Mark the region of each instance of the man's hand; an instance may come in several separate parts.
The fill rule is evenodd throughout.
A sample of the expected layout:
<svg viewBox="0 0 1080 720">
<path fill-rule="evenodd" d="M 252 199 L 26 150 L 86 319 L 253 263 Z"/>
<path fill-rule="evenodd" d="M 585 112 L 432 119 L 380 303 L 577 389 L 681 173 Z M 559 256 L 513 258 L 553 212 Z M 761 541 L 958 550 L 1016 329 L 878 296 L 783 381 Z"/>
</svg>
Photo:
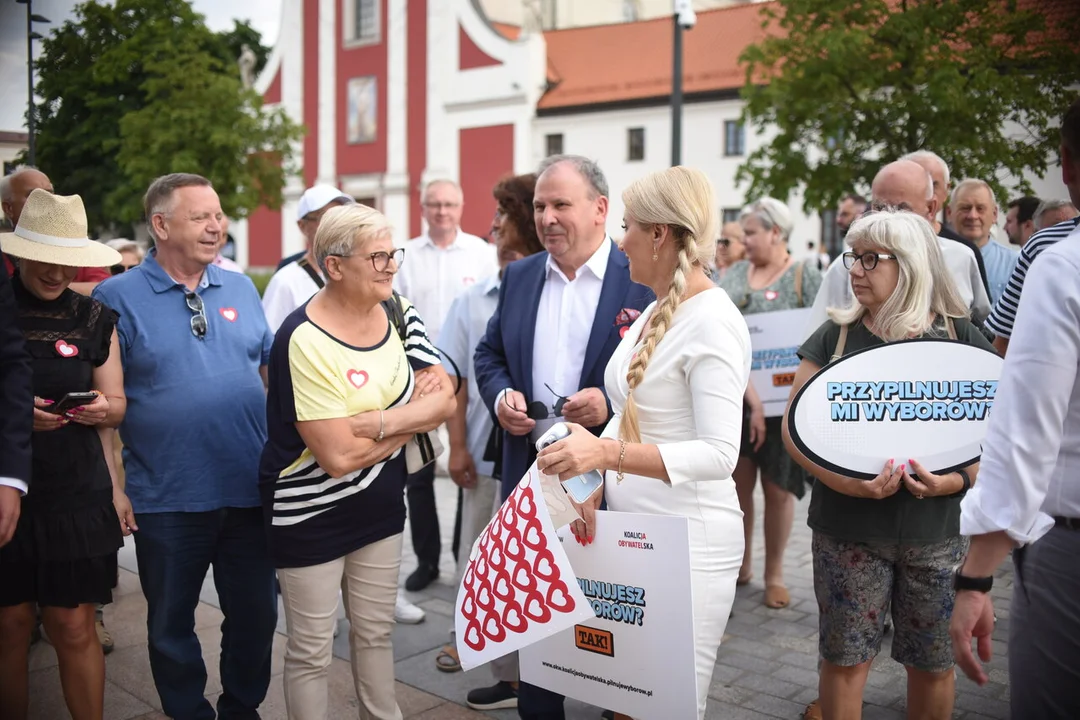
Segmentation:
<svg viewBox="0 0 1080 720">
<path fill-rule="evenodd" d="M 0 484 L 0 547 L 6 545 L 11 539 L 15 531 L 21 510 L 21 492 L 15 488 Z"/>
<path fill-rule="evenodd" d="M 527 405 L 522 392 L 511 390 L 505 393 L 503 398 L 498 404 L 497 416 L 500 426 L 512 435 L 517 436 L 526 436 L 535 428 L 535 421 L 527 416 L 525 410 Z"/>
<path fill-rule="evenodd" d="M 981 686 L 986 684 L 988 677 L 984 669 L 972 652 L 971 639 L 976 638 L 979 658 L 984 662 L 989 662 L 992 656 L 992 633 L 994 626 L 994 617 L 992 600 L 988 593 L 967 590 L 957 592 L 950 627 L 955 662 L 970 679 Z"/>
<path fill-rule="evenodd" d="M 586 428 L 598 427 L 608 421 L 608 411 L 606 398 L 601 390 L 597 388 L 585 388 L 570 396 L 563 407 L 563 414 L 566 421 L 578 424 Z"/>
<path fill-rule="evenodd" d="M 466 447 L 457 447 L 451 446 L 448 464 L 449 473 L 454 483 L 460 487 L 470 489 L 475 488 L 477 483 L 477 473 L 474 462 Z"/>
</svg>

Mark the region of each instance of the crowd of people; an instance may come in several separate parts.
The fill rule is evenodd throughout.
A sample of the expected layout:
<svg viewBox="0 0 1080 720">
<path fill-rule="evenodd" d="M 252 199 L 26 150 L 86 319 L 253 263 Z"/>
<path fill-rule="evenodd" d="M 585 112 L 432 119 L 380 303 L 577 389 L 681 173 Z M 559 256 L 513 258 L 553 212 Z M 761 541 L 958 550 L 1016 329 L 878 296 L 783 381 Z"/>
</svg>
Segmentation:
<svg viewBox="0 0 1080 720">
<path fill-rule="evenodd" d="M 847 248 L 834 262 L 792 256 L 793 220 L 785 202 L 763 196 L 721 227 L 710 180 L 698 170 L 679 166 L 645 176 L 622 190 L 621 239 L 608 235 L 610 187 L 596 162 L 574 154 L 548 157 L 532 174 L 505 177 L 491 191 L 498 207 L 487 240 L 460 230 L 464 194 L 450 179 L 430 182 L 421 194 L 425 233 L 397 247 L 386 217 L 329 185 L 314 185 L 299 200 L 297 222 L 306 247 L 281 263 L 263 294 L 221 255 L 228 226 L 212 183 L 197 174 L 173 173 L 154 180 L 143 200 L 152 249 L 127 240 L 92 242 L 81 198 L 56 194 L 50 177 L 26 167 L 0 180 L 0 200 L 14 231 L 0 235 L 6 270 L 0 274 L 0 692 L 0 718 L 27 718 L 29 649 L 39 626 L 56 649 L 64 697 L 74 720 L 102 719 L 108 634 L 100 614 L 117 583 L 117 551 L 132 534 L 146 602 L 149 663 L 165 715 L 182 719 L 255 717 L 267 691 L 279 595 L 286 622 L 285 699 L 290 719 L 326 719 L 331 648 L 344 607 L 356 695 L 366 718 L 398 718 L 391 637 L 394 624 L 422 622 L 425 612 L 406 597 L 439 579 L 442 548 L 434 486 L 440 456 L 459 491 L 454 546 L 459 582 L 473 543 L 532 463 L 563 479 L 597 469 L 607 478 L 570 528 L 579 543 L 591 544 L 600 508 L 688 518 L 699 718 L 738 586 L 753 583 L 754 490 L 760 477 L 764 506 L 764 605 L 779 610 L 791 602 L 782 570 L 796 502 L 807 493 L 819 618 L 820 692 L 806 718 L 858 719 L 868 673 L 891 623 L 893 658 L 907 669 L 909 718 L 948 718 L 953 710 L 956 664 L 978 683 L 987 679 L 970 645 L 987 661 L 994 617 L 989 594 L 995 571 L 1011 551 L 1017 568 L 1009 649 L 1013 717 L 1070 717 L 1080 712 L 1073 647 L 1080 632 L 1068 564 L 1080 526 L 1080 489 L 1072 479 L 1080 414 L 1075 388 L 1080 357 L 1080 100 L 1061 119 L 1061 168 L 1071 201 L 1020 197 L 1006 206 L 1004 232 L 1019 252 L 992 238 L 1000 209 L 990 184 L 973 178 L 952 184 L 945 161 L 925 149 L 881 165 L 866 196 L 847 194 L 835 215 Z M 891 458 L 872 481 L 846 476 L 804 454 L 791 438 L 789 413 L 768 414 L 750 378 L 751 340 L 744 317 L 802 308 L 813 318 L 800 344 L 792 397 L 820 370 L 848 354 L 912 338 L 948 339 L 1007 356 L 982 458 L 947 473 L 931 473 L 917 457 Z M 515 708 L 525 720 L 562 719 L 563 696 L 521 680 L 514 653 L 491 663 L 494 684 L 469 691 L 467 703 L 477 709 Z M 202 581 L 211 570 L 222 606 L 221 693 L 214 708 L 204 695 L 208 675 L 193 624 Z M 462 670 L 453 636 L 434 660 L 438 672 Z M 557 422 L 567 422 L 571 435 L 537 453 L 535 441 Z M 417 568 L 399 583 L 406 520 Z"/>
</svg>

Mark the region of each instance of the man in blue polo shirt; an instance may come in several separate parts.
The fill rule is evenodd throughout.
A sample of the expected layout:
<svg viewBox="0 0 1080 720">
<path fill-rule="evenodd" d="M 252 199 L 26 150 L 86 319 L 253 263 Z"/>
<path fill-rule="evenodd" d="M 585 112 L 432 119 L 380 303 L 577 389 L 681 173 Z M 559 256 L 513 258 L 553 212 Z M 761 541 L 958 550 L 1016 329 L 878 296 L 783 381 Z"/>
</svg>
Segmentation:
<svg viewBox="0 0 1080 720">
<path fill-rule="evenodd" d="M 274 571 L 268 553 L 257 485 L 259 457 L 266 438 L 264 379 L 272 340 L 254 284 L 246 276 L 214 267 L 223 216 L 217 195 L 205 177 L 176 173 L 156 179 L 145 194 L 145 212 L 156 247 L 140 266 L 100 284 L 93 296 L 119 312 L 118 334 L 129 407 L 120 429 L 124 447 L 127 492 L 138 515 L 140 529 L 135 539 L 141 585 L 148 604 L 148 634 L 151 669 L 165 714 L 186 720 L 213 720 L 216 712 L 204 696 L 207 677 L 200 644 L 193 627 L 202 582 L 211 564 L 225 620 L 222 625 L 221 664 L 222 693 L 217 702 L 218 718 L 255 718 L 269 684 L 272 639 L 276 621 Z"/>
</svg>

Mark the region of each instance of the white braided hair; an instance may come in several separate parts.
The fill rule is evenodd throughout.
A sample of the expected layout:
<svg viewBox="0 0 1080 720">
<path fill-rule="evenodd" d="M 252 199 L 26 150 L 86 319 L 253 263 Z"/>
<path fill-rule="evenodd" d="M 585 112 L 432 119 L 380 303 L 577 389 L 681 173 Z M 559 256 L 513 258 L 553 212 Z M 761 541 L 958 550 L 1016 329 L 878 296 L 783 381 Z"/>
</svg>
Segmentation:
<svg viewBox="0 0 1080 720">
<path fill-rule="evenodd" d="M 687 280 L 695 266 L 707 267 L 715 253 L 717 230 L 719 226 L 714 191 L 706 175 L 697 169 L 677 166 L 647 176 L 636 181 L 623 192 L 622 197 L 627 217 L 643 227 L 668 226 L 677 251 L 677 257 L 667 294 L 659 299 L 641 341 L 642 346 L 631 361 L 627 376 L 629 390 L 620 425 L 620 438 L 636 444 L 641 440 L 636 404 L 633 395 L 635 389 L 642 381 L 653 353 L 668 329 L 686 291 Z"/>
</svg>

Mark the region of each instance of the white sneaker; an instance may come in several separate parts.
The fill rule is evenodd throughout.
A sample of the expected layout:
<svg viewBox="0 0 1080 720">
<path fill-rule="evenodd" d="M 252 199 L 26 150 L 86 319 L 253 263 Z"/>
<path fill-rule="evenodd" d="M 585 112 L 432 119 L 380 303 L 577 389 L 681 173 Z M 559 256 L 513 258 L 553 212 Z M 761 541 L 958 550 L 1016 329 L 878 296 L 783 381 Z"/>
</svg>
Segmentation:
<svg viewBox="0 0 1080 720">
<path fill-rule="evenodd" d="M 425 611 L 421 608 L 407 600 L 400 590 L 397 596 L 395 608 L 395 619 L 398 623 L 405 624 L 417 624 L 421 622 L 425 619 Z"/>
</svg>

